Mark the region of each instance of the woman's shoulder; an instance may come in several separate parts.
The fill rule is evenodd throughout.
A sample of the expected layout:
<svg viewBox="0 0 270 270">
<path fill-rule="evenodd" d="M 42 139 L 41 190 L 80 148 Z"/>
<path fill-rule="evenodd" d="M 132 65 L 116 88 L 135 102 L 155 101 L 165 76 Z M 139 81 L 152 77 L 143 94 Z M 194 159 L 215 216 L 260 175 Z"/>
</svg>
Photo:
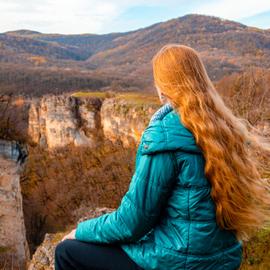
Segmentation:
<svg viewBox="0 0 270 270">
<path fill-rule="evenodd" d="M 181 123 L 181 119 L 179 113 L 174 109 L 170 103 L 165 103 L 161 108 L 157 110 L 151 118 L 149 124 L 144 131 L 141 137 L 141 145 L 142 143 L 141 152 L 143 154 L 147 154 L 164 151 L 178 150 L 182 150 L 190 152 L 194 152 L 199 153 L 200 151 L 195 142 L 193 134 Z"/>
</svg>

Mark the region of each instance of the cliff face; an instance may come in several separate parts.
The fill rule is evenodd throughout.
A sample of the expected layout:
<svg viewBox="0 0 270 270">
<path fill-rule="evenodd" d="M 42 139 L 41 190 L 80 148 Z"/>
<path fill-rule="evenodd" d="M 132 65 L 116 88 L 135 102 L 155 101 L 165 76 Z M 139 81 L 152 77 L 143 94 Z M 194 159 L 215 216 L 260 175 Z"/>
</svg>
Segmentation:
<svg viewBox="0 0 270 270">
<path fill-rule="evenodd" d="M 32 141 L 48 148 L 61 147 L 71 143 L 75 145 L 88 145 L 90 146 L 95 144 L 100 127 L 100 120 L 99 113 L 102 102 L 99 98 L 89 98 L 81 99 L 70 96 L 69 97 L 63 96 L 45 96 L 39 100 L 35 100 L 30 104 L 29 115 L 29 124 L 28 133 Z"/>
<path fill-rule="evenodd" d="M 22 205 L 22 198 L 20 184 L 20 172 L 21 166 L 11 159 L 11 157 L 0 157 L 0 169 L 1 173 L 0 178 L 0 245 L 0 269 L 10 269 L 3 266 L 4 264 L 7 267 L 13 265 L 14 269 L 24 269 L 24 264 L 29 258 L 29 251 L 26 239 L 25 226 Z M 7 149 L 9 145 L 8 141 L 6 149 Z M 5 152 L 5 156 L 6 156 L 7 152 Z"/>
<path fill-rule="evenodd" d="M 28 129 L 28 134 L 32 141 L 42 146 L 50 148 L 62 147 L 68 144 L 94 146 L 101 138 L 108 139 L 114 142 L 120 140 L 126 147 L 138 141 L 142 132 L 150 118 L 151 114 L 161 105 L 157 104 L 139 104 L 135 105 L 122 99 L 89 97 L 80 97 L 61 95 L 59 96 L 45 96 L 38 100 L 34 100 L 30 103 Z"/>
<path fill-rule="evenodd" d="M 105 100 L 102 105 L 100 110 L 101 120 L 101 125 L 103 132 L 105 138 L 110 140 L 114 142 L 118 140 L 122 142 L 125 147 L 127 147 L 134 143 L 138 142 L 142 133 L 142 132 L 147 125 L 149 120 L 151 116 L 154 112 L 160 105 L 153 105 L 155 104 L 148 105 L 147 103 L 143 104 L 137 104 L 135 105 L 120 99 L 119 100 L 111 98 Z"/>
</svg>

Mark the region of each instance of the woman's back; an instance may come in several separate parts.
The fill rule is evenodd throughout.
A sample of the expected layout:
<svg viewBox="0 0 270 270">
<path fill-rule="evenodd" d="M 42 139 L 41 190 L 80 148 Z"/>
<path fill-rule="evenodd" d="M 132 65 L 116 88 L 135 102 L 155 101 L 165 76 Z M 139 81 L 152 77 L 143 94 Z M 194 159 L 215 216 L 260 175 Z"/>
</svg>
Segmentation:
<svg viewBox="0 0 270 270">
<path fill-rule="evenodd" d="M 216 223 L 215 212 L 215 205 L 210 194 L 211 190 L 211 186 L 204 174 L 204 168 L 205 162 L 202 154 L 195 142 L 193 135 L 184 127 L 178 114 L 172 108 L 169 104 L 165 104 L 155 115 L 157 115 L 144 132 L 138 151 L 136 162 L 137 166 L 143 165 L 139 160 L 142 155 L 148 155 L 160 153 L 164 151 L 169 151 L 173 153 L 178 171 L 172 185 L 165 205 L 160 214 L 160 217 L 155 226 L 143 237 L 135 243 L 121 244 L 121 246 L 134 261 L 144 269 L 226 269 L 231 270 L 239 268 L 242 258 L 242 242 L 237 241 L 235 234 L 231 231 L 221 230 Z M 155 164 L 166 170 L 161 158 L 159 163 Z M 144 203 L 152 203 L 149 199 Z M 153 167 L 152 170 L 159 170 Z M 136 200 L 132 202 L 136 205 Z"/>
</svg>

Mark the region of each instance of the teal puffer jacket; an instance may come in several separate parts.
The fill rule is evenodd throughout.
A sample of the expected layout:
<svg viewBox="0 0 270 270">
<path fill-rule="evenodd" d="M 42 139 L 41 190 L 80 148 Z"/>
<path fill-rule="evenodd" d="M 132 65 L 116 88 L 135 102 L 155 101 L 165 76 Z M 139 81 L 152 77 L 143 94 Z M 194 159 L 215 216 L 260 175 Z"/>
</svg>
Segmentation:
<svg viewBox="0 0 270 270">
<path fill-rule="evenodd" d="M 75 239 L 97 243 L 118 243 L 131 259 L 144 269 L 175 270 L 183 269 L 206 270 L 231 270 L 238 269 L 242 260 L 243 245 L 231 231 L 221 230 L 216 223 L 215 214 L 215 205 L 210 195 L 211 187 L 204 174 L 204 166 L 205 162 L 202 152 L 195 142 L 194 136 L 181 122 L 181 117 L 170 104 L 166 103 L 154 114 L 142 135 L 136 155 L 135 171 L 131 180 L 128 191 L 124 195 L 118 208 L 114 211 L 79 223 L 76 230 Z"/>
</svg>

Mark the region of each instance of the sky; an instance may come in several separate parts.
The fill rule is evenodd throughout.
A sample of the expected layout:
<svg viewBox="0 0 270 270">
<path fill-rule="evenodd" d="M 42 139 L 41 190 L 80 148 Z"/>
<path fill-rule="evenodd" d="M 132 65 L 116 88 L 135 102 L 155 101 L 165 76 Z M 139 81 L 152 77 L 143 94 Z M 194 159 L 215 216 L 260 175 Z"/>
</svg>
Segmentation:
<svg viewBox="0 0 270 270">
<path fill-rule="evenodd" d="M 149 26 L 155 23 L 165 21 L 192 13 L 197 14 L 210 15 L 239 22 L 247 25 L 265 29 L 270 28 L 270 0 L 168 0 L 82 0 L 0 0 L 0 32 L 12 31 L 14 30 L 25 29 L 47 33 L 76 34 L 90 33 L 95 34 L 103 34 L 115 32 L 123 32 L 130 31 Z"/>
</svg>

